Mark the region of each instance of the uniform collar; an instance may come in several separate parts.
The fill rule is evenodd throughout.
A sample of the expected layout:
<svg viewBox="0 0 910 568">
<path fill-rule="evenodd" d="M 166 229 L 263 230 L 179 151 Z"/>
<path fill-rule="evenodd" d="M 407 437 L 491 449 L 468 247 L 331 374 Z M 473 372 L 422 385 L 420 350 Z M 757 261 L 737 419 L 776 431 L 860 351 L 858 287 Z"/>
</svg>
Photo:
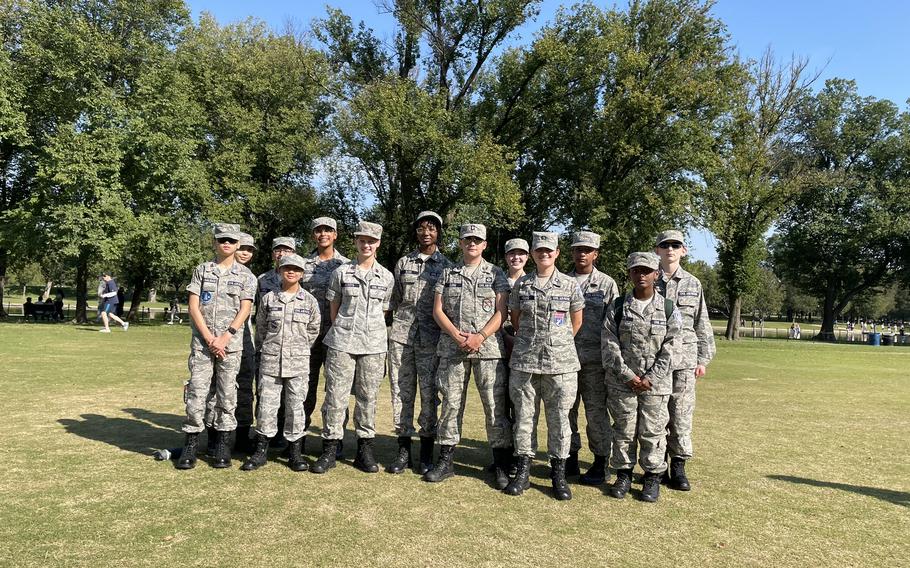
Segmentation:
<svg viewBox="0 0 910 568">
<path fill-rule="evenodd" d="M 492 265 L 483 258 L 481 256 L 481 261 L 477 268 L 477 274 L 482 273 L 490 272 L 490 268 Z M 458 263 L 453 269 L 454 273 L 455 272 L 461 273 L 464 277 L 465 273 L 466 264 L 465 266 L 463 259 L 458 262 Z"/>
<path fill-rule="evenodd" d="M 427 262 L 433 261 L 434 262 L 441 262 L 442 255 L 437 245 L 436 250 L 427 258 Z M 409 253 L 406 257 L 413 259 L 419 259 L 421 254 L 418 249 L 415 249 Z"/>
</svg>

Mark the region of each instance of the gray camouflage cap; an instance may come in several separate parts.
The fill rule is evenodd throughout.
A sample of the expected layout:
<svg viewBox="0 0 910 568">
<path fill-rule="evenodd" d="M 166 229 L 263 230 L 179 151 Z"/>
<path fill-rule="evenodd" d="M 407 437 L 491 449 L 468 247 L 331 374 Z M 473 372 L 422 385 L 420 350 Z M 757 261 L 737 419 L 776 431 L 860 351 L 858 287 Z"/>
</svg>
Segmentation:
<svg viewBox="0 0 910 568">
<path fill-rule="evenodd" d="M 305 262 L 303 258 L 296 254 L 288 254 L 283 256 L 280 260 L 278 264 L 279 269 L 285 266 L 293 266 L 302 269 L 304 268 Z"/>
<path fill-rule="evenodd" d="M 311 220 L 311 231 L 321 226 L 325 226 L 337 231 L 337 223 L 335 219 L 328 217 L 319 217 Z"/>
<path fill-rule="evenodd" d="M 377 239 L 381 239 L 383 229 L 380 224 L 364 221 L 359 222 L 357 229 L 353 233 L 354 237 L 361 236 L 368 236 Z"/>
<path fill-rule="evenodd" d="M 290 248 L 292 251 L 296 251 L 296 240 L 291 237 L 275 237 L 272 242 L 272 250 L 282 246 Z"/>
<path fill-rule="evenodd" d="M 461 226 L 459 236 L 460 239 L 471 237 L 477 237 L 486 240 L 486 234 L 487 234 L 485 225 L 476 223 L 469 223 Z"/>
<path fill-rule="evenodd" d="M 587 231 L 579 231 L 572 234 L 573 241 L 570 247 L 578 247 L 582 246 L 594 249 L 599 249 L 601 239 L 598 233 Z"/>
<path fill-rule="evenodd" d="M 651 252 L 632 252 L 627 258 L 627 269 L 631 269 L 638 266 L 643 266 L 653 270 L 657 270 L 659 265 L 659 257 L 655 254 Z"/>
<path fill-rule="evenodd" d="M 515 238 L 508 240 L 505 244 L 505 253 L 508 253 L 513 250 L 518 249 L 528 253 L 530 252 L 530 247 L 528 243 L 525 239 L 519 238 Z"/>
<path fill-rule="evenodd" d="M 667 241 L 677 241 L 681 243 L 685 246 L 685 240 L 684 236 L 682 232 L 677 230 L 667 230 L 662 232 L 658 235 L 656 240 L 655 247 L 659 247 L 660 244 Z"/>
<path fill-rule="evenodd" d="M 214 239 L 225 238 L 231 238 L 239 241 L 241 232 L 240 226 L 236 224 L 219 223 L 214 226 Z"/>
<path fill-rule="evenodd" d="M 551 250 L 558 250 L 558 235 L 554 232 L 547 232 L 535 231 L 532 235 L 532 251 L 536 251 L 538 249 L 543 248 Z"/>
<path fill-rule="evenodd" d="M 421 211 L 417 216 L 415 222 L 419 224 L 421 220 L 429 218 L 435 220 L 440 228 L 444 225 L 443 224 L 441 216 L 436 213 L 432 211 L 427 210 L 425 211 Z"/>
<path fill-rule="evenodd" d="M 244 246 L 252 247 L 255 250 L 257 250 L 253 237 L 249 234 L 240 232 L 239 237 L 239 246 L 243 247 Z"/>
</svg>

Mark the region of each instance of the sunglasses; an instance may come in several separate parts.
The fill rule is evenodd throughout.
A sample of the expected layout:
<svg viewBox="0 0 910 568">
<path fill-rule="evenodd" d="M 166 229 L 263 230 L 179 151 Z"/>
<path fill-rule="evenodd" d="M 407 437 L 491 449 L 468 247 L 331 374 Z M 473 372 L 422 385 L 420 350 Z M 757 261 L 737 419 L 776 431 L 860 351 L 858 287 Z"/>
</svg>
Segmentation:
<svg viewBox="0 0 910 568">
<path fill-rule="evenodd" d="M 228 243 L 232 244 L 236 244 L 239 240 L 227 237 L 217 238 L 217 242 L 220 244 Z"/>
<path fill-rule="evenodd" d="M 674 242 L 664 242 L 659 245 L 659 248 L 664 249 L 680 249 L 684 246 L 683 245 L 682 243 Z"/>
</svg>

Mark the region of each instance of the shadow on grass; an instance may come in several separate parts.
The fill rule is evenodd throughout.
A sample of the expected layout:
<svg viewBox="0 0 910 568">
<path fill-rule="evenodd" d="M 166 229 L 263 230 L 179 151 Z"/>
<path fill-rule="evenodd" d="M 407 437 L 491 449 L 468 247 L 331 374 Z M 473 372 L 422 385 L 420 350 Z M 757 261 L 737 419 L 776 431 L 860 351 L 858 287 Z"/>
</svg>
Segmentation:
<svg viewBox="0 0 910 568">
<path fill-rule="evenodd" d="M 181 434 L 171 426 L 163 427 L 140 420 L 127 418 L 111 417 L 95 414 L 82 414 L 79 419 L 62 418 L 57 421 L 63 425 L 67 432 L 90 440 L 94 440 L 106 443 L 124 450 L 146 455 L 150 455 L 155 449 L 178 445 L 181 441 Z"/>
<path fill-rule="evenodd" d="M 910 507 L 910 493 L 885 489 L 816 480 L 792 476 L 780 475 L 767 475 L 769 479 L 816 487 L 831 488 L 876 498 L 899 506 Z"/>
</svg>

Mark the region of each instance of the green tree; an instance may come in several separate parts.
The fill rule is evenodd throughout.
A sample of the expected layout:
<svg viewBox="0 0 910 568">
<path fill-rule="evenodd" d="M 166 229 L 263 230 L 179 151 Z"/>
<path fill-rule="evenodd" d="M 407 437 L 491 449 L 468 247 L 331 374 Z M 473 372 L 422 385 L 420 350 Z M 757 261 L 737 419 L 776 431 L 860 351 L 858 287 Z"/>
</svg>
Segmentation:
<svg viewBox="0 0 910 568">
<path fill-rule="evenodd" d="M 483 90 L 484 103 L 479 108 L 495 141 L 515 149 L 517 156 L 515 175 L 521 189 L 527 219 L 520 227 L 521 235 L 552 224 L 564 224 L 571 229 L 588 227 L 601 233 L 610 246 L 602 252 L 602 264 L 617 274 L 623 272 L 623 260 L 630 250 L 650 249 L 656 232 L 672 226 L 682 228 L 692 217 L 691 198 L 702 189 L 701 178 L 716 152 L 715 122 L 727 111 L 732 90 L 742 76 L 741 67 L 729 58 L 724 25 L 709 14 L 711 2 L 655 0 L 630 2 L 628 10 L 605 10 L 587 2 L 560 13 L 555 22 L 545 27 L 531 46 L 505 52 Z"/>
<path fill-rule="evenodd" d="M 737 92 L 732 110 L 722 123 L 717 159 L 706 172 L 707 189 L 700 203 L 702 222 L 717 237 L 721 284 L 727 297 L 729 314 L 725 336 L 729 340 L 738 339 L 743 300 L 766 283 L 759 265 L 766 257 L 765 235 L 801 189 L 798 179 L 798 164 L 792 156 L 789 122 L 796 104 L 814 78 L 806 75 L 807 61 L 794 59 L 787 66 L 777 64 L 769 48 L 759 61 L 750 62 L 748 79 Z"/>
<path fill-rule="evenodd" d="M 859 96 L 854 81 L 831 79 L 817 95 L 804 97 L 797 109 L 798 154 L 809 169 L 805 175 L 806 190 L 781 218 L 773 247 L 775 265 L 788 280 L 822 301 L 822 324 L 818 339 L 834 340 L 833 323 L 851 301 L 867 290 L 893 282 L 910 264 L 910 171 L 907 166 L 910 153 L 910 115 L 900 113 L 891 101 Z"/>
<path fill-rule="evenodd" d="M 389 264 L 413 246 L 411 223 L 421 209 L 434 209 L 444 216 L 450 229 L 467 218 L 494 226 L 511 226 L 522 216 L 517 187 L 510 175 L 513 155 L 480 127 L 472 111 L 476 104 L 476 87 L 495 50 L 499 49 L 510 34 L 534 14 L 538 0 L 512 0 L 436 2 L 417 0 L 399 0 L 384 5 L 395 16 L 398 28 L 393 46 L 388 48 L 370 31 L 361 24 L 356 31 L 349 17 L 334 9 L 317 27 L 317 35 L 327 46 L 330 59 L 342 82 L 335 89 L 340 109 L 335 121 L 341 152 L 352 159 L 364 173 L 373 202 L 368 215 L 385 226 L 380 259 Z"/>
</svg>

